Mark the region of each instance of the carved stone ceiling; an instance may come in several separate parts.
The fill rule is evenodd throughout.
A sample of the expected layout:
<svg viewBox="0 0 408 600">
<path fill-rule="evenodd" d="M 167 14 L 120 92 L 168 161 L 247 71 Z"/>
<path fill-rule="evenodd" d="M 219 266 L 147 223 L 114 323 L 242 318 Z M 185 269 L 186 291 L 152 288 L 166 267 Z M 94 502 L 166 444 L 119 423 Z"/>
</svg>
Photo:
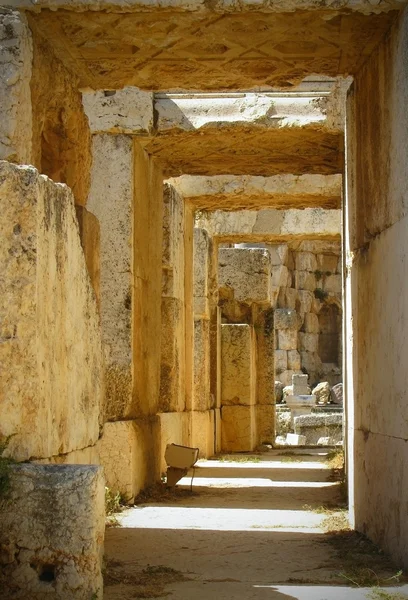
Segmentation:
<svg viewBox="0 0 408 600">
<path fill-rule="evenodd" d="M 96 89 L 110 89 L 133 85 L 146 90 L 197 90 L 201 91 L 253 89 L 257 87 L 285 87 L 297 84 L 307 75 L 318 74 L 331 76 L 353 74 L 357 71 L 388 30 L 396 12 L 366 15 L 345 10 L 298 11 L 287 13 L 271 13 L 255 12 L 220 14 L 208 10 L 197 13 L 166 10 L 122 13 L 95 11 L 86 12 L 54 11 L 44 9 L 37 13 L 29 13 L 30 25 L 48 40 L 61 60 L 80 76 L 80 86 Z"/>
<path fill-rule="evenodd" d="M 302 127 L 289 127 L 274 130 L 252 127 L 223 127 L 219 129 L 205 129 L 192 132 L 166 132 L 152 138 L 137 138 L 144 146 L 148 153 L 157 157 L 161 164 L 165 177 L 175 177 L 183 174 L 202 175 L 220 175 L 225 174 L 267 176 L 291 172 L 296 175 L 307 174 L 332 174 L 341 173 L 343 168 L 343 132 L 328 131 L 322 127 L 314 125 Z"/>
</svg>

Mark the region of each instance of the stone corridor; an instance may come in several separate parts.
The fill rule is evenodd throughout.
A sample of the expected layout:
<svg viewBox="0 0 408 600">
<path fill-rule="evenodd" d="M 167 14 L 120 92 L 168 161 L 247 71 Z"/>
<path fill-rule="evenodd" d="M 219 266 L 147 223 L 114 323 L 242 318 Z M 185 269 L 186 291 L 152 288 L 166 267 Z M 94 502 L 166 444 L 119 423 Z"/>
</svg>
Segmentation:
<svg viewBox="0 0 408 600">
<path fill-rule="evenodd" d="M 106 551 L 105 598 L 109 600 L 125 600 L 163 593 L 175 600 L 207 600 L 212 597 L 218 600 L 381 600 L 381 591 L 364 586 L 364 577 L 378 578 L 377 585 L 391 594 L 387 598 L 408 598 L 408 585 L 403 583 L 390 588 L 397 570 L 388 559 L 349 530 L 344 501 L 344 491 L 338 470 L 331 467 L 329 450 L 277 450 L 262 454 L 226 455 L 215 460 L 199 461 L 194 476 L 192 493 L 190 487 L 192 471 L 178 485 L 174 493 L 168 492 L 155 498 L 136 501 L 136 506 L 117 514 L 121 526 L 109 528 L 106 534 Z M 148 573 L 147 577 L 140 576 L 143 571 Z M 353 577 L 361 587 L 352 582 Z"/>
<path fill-rule="evenodd" d="M 226 598 L 344 600 L 382 593 L 365 589 L 369 573 L 374 586 L 396 583 L 396 573 L 408 566 L 408 313 L 408 0 L 2 0 L 0 18 L 0 599 L 10 600 L 122 600 L 172 593 L 175 599 Z M 199 461 L 191 494 L 185 478 L 172 495 L 161 486 L 167 466 L 165 456 L 169 444 L 189 447 Z M 327 451 L 344 447 L 345 481 L 333 481 Z M 118 517 L 123 526 L 105 529 L 109 498 L 120 498 L 129 508 Z M 343 524 L 347 513 L 350 531 L 325 532 L 327 521 Z M 348 506 L 344 511 L 339 489 L 347 486 Z"/>
</svg>

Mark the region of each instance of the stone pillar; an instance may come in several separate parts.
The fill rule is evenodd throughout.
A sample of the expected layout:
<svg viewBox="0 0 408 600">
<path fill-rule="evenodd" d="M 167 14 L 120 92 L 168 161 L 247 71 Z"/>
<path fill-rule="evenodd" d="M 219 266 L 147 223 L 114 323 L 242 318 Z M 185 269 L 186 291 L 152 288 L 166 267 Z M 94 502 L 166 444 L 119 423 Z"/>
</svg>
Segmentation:
<svg viewBox="0 0 408 600">
<path fill-rule="evenodd" d="M 82 248 L 83 250 L 88 271 L 95 294 L 98 305 L 100 308 L 100 226 L 97 218 L 83 206 L 76 205 L 76 211 Z"/>
<path fill-rule="evenodd" d="M 212 242 L 205 229 L 195 228 L 194 233 L 194 368 L 193 391 L 192 434 L 192 446 L 200 448 L 200 456 L 205 457 L 214 454 L 214 415 L 212 411 L 210 370 L 211 366 L 210 341 L 210 288 L 209 281 L 212 253 Z"/>
<path fill-rule="evenodd" d="M 222 430 L 222 450 L 230 452 L 241 451 L 252 451 L 256 444 L 256 353 L 255 336 L 252 326 L 245 324 L 226 324 L 221 326 L 222 333 L 221 362 L 221 408 Z"/>
<path fill-rule="evenodd" d="M 134 165 L 133 142 L 129 136 L 101 134 L 93 136 L 92 146 L 93 156 L 91 179 L 91 186 L 87 207 L 97 218 L 100 224 L 100 270 L 101 320 L 105 359 L 106 409 L 106 419 L 111 420 L 135 416 L 137 411 L 133 401 L 132 368 L 132 301 L 131 278 L 132 252 L 132 228 L 134 185 Z"/>
<path fill-rule="evenodd" d="M 50 596 L 59 600 L 76 600 L 103 599 L 102 563 L 105 522 L 104 495 L 104 481 L 102 469 L 96 466 L 82 465 L 47 465 L 21 464 L 9 467 L 10 486 L 2 499 L 2 514 L 0 528 L 0 583 L 2 599 L 27 598 L 31 600 L 42 600 Z"/>
<path fill-rule="evenodd" d="M 255 306 L 254 315 L 256 342 L 256 372 L 257 376 L 256 397 L 256 405 L 257 439 L 260 444 L 265 443 L 273 443 L 275 436 L 275 347 L 274 324 L 274 312 L 272 308 L 265 310 Z"/>
<path fill-rule="evenodd" d="M 152 95 L 141 92 L 135 88 L 127 88 L 108 96 L 103 92 L 84 94 L 83 100 L 93 134 L 93 165 L 91 189 L 87 207 L 99 218 L 101 229 L 101 316 L 107 367 L 106 372 L 107 420 L 119 425 L 106 424 L 101 446 L 101 462 L 107 466 L 107 485 L 115 489 L 128 489 L 131 499 L 143 487 L 157 481 L 160 473 L 161 453 L 161 421 L 158 415 L 162 365 L 176 362 L 175 352 L 183 338 L 181 304 L 168 281 L 170 291 L 162 305 L 163 201 L 163 177 L 158 163 L 147 154 L 131 134 L 150 131 L 153 115 Z M 172 381 L 170 409 L 180 408 L 183 396 L 178 390 L 182 384 L 182 369 Z M 112 456 L 126 454 L 127 466 L 119 483 L 112 467 Z M 177 340 L 166 346 L 167 355 L 162 357 L 161 346 L 162 336 L 168 336 L 172 324 L 181 328 Z M 166 328 L 162 330 L 162 310 L 166 317 Z M 173 278 L 182 281 L 182 275 L 173 273 Z M 115 426 L 121 434 L 115 437 Z M 132 424 L 123 423 L 130 420 Z"/>
</svg>

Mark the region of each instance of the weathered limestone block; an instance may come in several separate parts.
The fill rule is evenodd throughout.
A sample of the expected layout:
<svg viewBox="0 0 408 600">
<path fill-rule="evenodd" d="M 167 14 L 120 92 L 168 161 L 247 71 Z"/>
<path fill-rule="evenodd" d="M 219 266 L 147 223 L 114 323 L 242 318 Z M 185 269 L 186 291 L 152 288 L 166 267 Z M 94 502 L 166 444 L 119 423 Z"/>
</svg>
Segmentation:
<svg viewBox="0 0 408 600">
<path fill-rule="evenodd" d="M 315 413 L 314 414 L 295 416 L 294 421 L 294 429 L 296 434 L 306 436 L 306 444 L 317 444 L 320 437 L 330 437 L 334 444 L 343 439 L 343 414 L 329 414 L 331 415 Z"/>
<path fill-rule="evenodd" d="M 312 381 L 315 377 L 322 369 L 322 362 L 318 354 L 314 352 L 305 351 L 301 351 L 301 361 L 302 365 L 307 371 Z"/>
<path fill-rule="evenodd" d="M 275 353 L 275 369 L 277 373 L 280 373 L 288 369 L 288 352 L 285 350 L 276 350 Z"/>
<path fill-rule="evenodd" d="M 282 288 L 279 293 L 278 304 L 279 308 L 286 309 L 294 310 L 296 307 L 297 294 L 297 290 L 292 288 Z"/>
<path fill-rule="evenodd" d="M 342 276 L 340 275 L 331 275 L 326 277 L 324 281 L 323 288 L 326 292 L 337 294 L 341 294 L 342 290 Z"/>
<path fill-rule="evenodd" d="M 2 516 L 0 526 L 0 584 L 3 599 L 40 600 L 51 597 L 61 600 L 76 600 L 103 599 L 102 563 L 105 522 L 104 495 L 104 482 L 102 468 L 91 465 L 49 465 L 21 464 L 11 467 L 11 487 L 2 503 Z"/>
<path fill-rule="evenodd" d="M 271 404 L 269 405 L 255 405 L 256 421 L 256 431 L 257 445 L 267 443 L 274 443 L 275 423 L 275 404 Z"/>
<path fill-rule="evenodd" d="M 183 305 L 182 301 L 177 298 L 167 297 L 162 297 L 161 360 L 159 411 L 162 412 L 183 411 L 185 407 L 184 380 L 185 375 L 184 368 L 184 353 L 185 325 Z"/>
<path fill-rule="evenodd" d="M 203 319 L 194 321 L 194 368 L 193 391 L 193 409 L 199 411 L 204 411 L 209 409 L 211 404 L 210 389 L 210 321 Z"/>
<path fill-rule="evenodd" d="M 253 328 L 245 324 L 225 324 L 221 326 L 221 403 L 223 406 L 228 405 L 250 405 L 255 404 L 256 398 L 256 377 L 255 354 L 255 344 Z"/>
<path fill-rule="evenodd" d="M 127 501 L 131 502 L 141 489 L 158 481 L 160 472 L 161 437 L 159 417 L 147 417 L 142 420 L 133 420 L 109 422 L 105 423 L 102 436 L 98 444 L 100 463 L 104 468 L 106 484 L 114 493 L 119 491 Z"/>
<path fill-rule="evenodd" d="M 287 353 L 287 360 L 288 368 L 289 370 L 298 371 L 301 369 L 301 360 L 300 353 L 296 350 L 289 350 Z"/>
<path fill-rule="evenodd" d="M 313 313 L 306 313 L 304 319 L 304 329 L 306 333 L 310 333 L 315 334 L 319 333 L 319 323 L 317 315 Z"/>
<path fill-rule="evenodd" d="M 275 329 L 282 330 L 290 329 L 293 330 L 298 330 L 298 315 L 294 309 L 284 309 L 276 309 L 274 312 L 274 323 Z"/>
<path fill-rule="evenodd" d="M 253 450 L 256 444 L 256 418 L 255 405 L 250 406 L 222 406 L 221 411 L 222 439 L 222 451 L 227 452 L 232 452 L 249 451 Z"/>
<path fill-rule="evenodd" d="M 209 410 L 205 411 L 191 411 L 191 447 L 199 447 L 199 458 L 208 458 L 214 455 L 215 451 L 214 438 L 215 422 L 214 424 L 215 416 L 214 410 Z"/>
<path fill-rule="evenodd" d="M 303 395 L 307 395 L 310 393 L 310 389 L 308 385 L 308 375 L 302 374 L 297 374 L 292 377 L 293 394 L 294 396 Z"/>
<path fill-rule="evenodd" d="M 300 304 L 299 309 L 299 313 L 303 316 L 304 313 L 308 313 L 311 312 L 312 303 L 314 298 L 314 296 L 312 292 L 304 290 L 299 290 L 298 292 L 298 296 Z"/>
<path fill-rule="evenodd" d="M 295 271 L 295 288 L 298 289 L 305 290 L 314 291 L 316 287 L 316 276 L 312 273 L 308 271 Z"/>
<path fill-rule="evenodd" d="M 93 161 L 91 179 L 91 186 L 87 207 L 99 219 L 101 240 L 101 319 L 106 365 L 106 415 L 108 420 L 120 418 L 128 414 L 131 409 L 132 397 L 131 346 L 131 311 L 132 307 L 131 286 L 131 275 L 132 253 L 131 244 L 132 226 L 133 178 L 133 161 L 132 140 L 125 136 L 97 135 L 93 137 Z"/>
<path fill-rule="evenodd" d="M 32 112 L 30 83 L 31 79 L 33 50 L 30 31 L 25 16 L 21 13 L 3 7 L 0 12 L 0 42 L 2 49 L 0 68 L 0 159 L 26 164 L 32 164 Z"/>
<path fill-rule="evenodd" d="M 184 221 L 185 217 L 184 210 L 184 200 L 171 185 L 165 184 L 163 190 L 163 240 L 162 244 L 163 282 L 163 287 L 162 291 L 163 295 L 184 300 L 185 257 L 184 246 Z"/>
<path fill-rule="evenodd" d="M 335 273 L 338 271 L 339 258 L 338 254 L 317 254 L 317 269 L 324 273 L 330 272 Z"/>
<path fill-rule="evenodd" d="M 278 348 L 282 350 L 290 350 L 297 349 L 298 334 L 297 330 L 289 329 L 285 329 L 283 330 L 279 330 L 277 335 L 278 339 Z"/>
<path fill-rule="evenodd" d="M 198 228 L 194 228 L 194 316 L 202 318 L 209 317 L 209 271 L 210 263 L 211 241 L 206 230 Z"/>
<path fill-rule="evenodd" d="M 311 252 L 296 252 L 295 258 L 296 270 L 299 271 L 307 271 L 314 272 L 317 268 L 317 263 L 316 256 Z"/>
<path fill-rule="evenodd" d="M 95 296 L 89 277 L 80 241 L 73 196 L 66 186 L 55 184 L 31 167 L 18 167 L 6 162 L 0 162 L 0 203 L 2 210 L 0 227 L 0 435 L 13 435 L 7 450 L 16 458 L 25 460 L 31 457 L 44 458 L 67 453 L 93 445 L 97 441 L 103 418 L 103 361 L 99 319 Z"/>
<path fill-rule="evenodd" d="M 271 262 L 269 253 L 266 249 L 220 248 L 218 257 L 219 265 L 219 287 L 228 287 L 234 290 L 235 300 L 250 303 L 262 303 L 269 304 L 271 299 Z"/>
<path fill-rule="evenodd" d="M 275 381 L 275 402 L 277 403 L 281 403 L 283 399 L 283 390 L 284 386 L 282 382 L 280 381 Z"/>
<path fill-rule="evenodd" d="M 135 87 L 129 86 L 122 89 L 109 91 L 83 92 L 82 97 L 85 111 L 89 120 L 90 128 L 92 133 L 102 133 L 106 132 L 115 133 L 149 133 L 153 127 L 153 93 L 144 92 Z"/>
<path fill-rule="evenodd" d="M 339 383 L 335 385 L 334 385 L 331 390 L 331 401 L 335 404 L 343 404 L 343 383 Z"/>
<path fill-rule="evenodd" d="M 204 227 L 213 235 L 236 233 L 244 234 L 253 233 L 281 235 L 297 233 L 302 235 L 306 233 L 332 235 L 339 235 L 341 231 L 341 210 L 325 210 L 320 206 L 340 207 L 342 179 L 340 174 L 329 175 L 309 174 L 298 176 L 290 174 L 281 174 L 267 177 L 244 175 L 223 175 L 207 176 L 185 175 L 169 180 L 179 191 L 182 195 L 196 207 L 213 211 L 211 215 L 203 215 L 199 220 L 200 227 Z M 273 258 L 273 265 L 285 264 L 287 250 L 278 257 Z M 228 206 L 228 210 L 220 211 L 219 206 Z M 303 210 L 293 210 L 294 206 L 303 206 Z M 272 205 L 279 208 L 275 209 L 265 208 Z M 308 206 L 314 206 L 319 208 L 304 208 Z"/>
<path fill-rule="evenodd" d="M 294 372 L 293 370 L 286 370 L 279 375 L 279 377 L 283 385 L 287 387 L 290 386 Z"/>
<path fill-rule="evenodd" d="M 319 404 L 327 404 L 330 402 L 331 398 L 331 390 L 330 386 L 328 382 L 321 382 L 313 389 L 312 393 L 316 396 L 317 402 Z"/>
<path fill-rule="evenodd" d="M 319 336 L 316 334 L 299 332 L 299 348 L 301 351 L 316 352 L 318 351 L 318 342 Z"/>
<path fill-rule="evenodd" d="M 80 238 L 90 279 L 94 290 L 98 306 L 100 306 L 100 226 L 97 218 L 83 206 L 75 205 L 76 215 L 78 221 Z"/>
<path fill-rule="evenodd" d="M 271 275 L 271 283 L 273 287 L 286 287 L 288 280 L 288 271 L 287 267 L 283 265 L 277 266 L 272 266 Z"/>
<path fill-rule="evenodd" d="M 160 473 L 166 473 L 167 465 L 164 457 L 165 455 L 166 446 L 173 443 L 180 445 L 192 445 L 191 440 L 191 412 L 168 412 L 166 413 L 159 413 L 158 416 L 160 420 L 160 435 L 161 439 L 160 462 Z"/>
</svg>

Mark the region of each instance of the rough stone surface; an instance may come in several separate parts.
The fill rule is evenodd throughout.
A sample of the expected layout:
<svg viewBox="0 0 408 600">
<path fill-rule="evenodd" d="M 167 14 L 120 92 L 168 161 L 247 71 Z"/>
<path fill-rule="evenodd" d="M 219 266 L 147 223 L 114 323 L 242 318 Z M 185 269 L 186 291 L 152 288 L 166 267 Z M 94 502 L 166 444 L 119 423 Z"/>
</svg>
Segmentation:
<svg viewBox="0 0 408 600">
<path fill-rule="evenodd" d="M 13 435 L 7 450 L 16 458 L 24 460 L 31 457 L 44 458 L 92 446 L 98 438 L 103 415 L 103 363 L 99 319 L 96 301 L 81 246 L 72 193 L 64 186 L 55 184 L 31 167 L 18 167 L 6 162 L 0 162 L 0 201 L 2 208 L 2 218 L 0 222 L 0 320 L 1 324 L 0 335 L 0 434 L 4 436 Z"/>
<path fill-rule="evenodd" d="M 70 68 L 66 68 L 56 55 L 49 42 L 49 32 L 45 32 L 43 36 L 33 36 L 33 58 L 31 83 L 32 117 L 33 128 L 32 133 L 32 162 L 39 171 L 47 175 L 56 182 L 66 183 L 71 189 L 74 195 L 76 204 L 85 205 L 89 191 L 92 159 L 91 138 L 88 122 L 83 108 L 81 95 L 78 89 L 78 78 Z"/>
<path fill-rule="evenodd" d="M 196 318 L 209 318 L 209 275 L 210 253 L 212 249 L 212 245 L 210 237 L 205 229 L 195 227 L 194 230 L 194 314 Z"/>
<path fill-rule="evenodd" d="M 331 390 L 331 402 L 335 403 L 336 404 L 343 404 L 343 384 L 341 383 L 337 383 L 339 384 L 334 385 Z"/>
<path fill-rule="evenodd" d="M 96 466 L 74 465 L 45 465 L 23 464 L 13 466 L 11 472 L 11 486 L 2 502 L 2 517 L 0 527 L 0 562 L 1 568 L 0 579 L 3 600 L 20 599 L 41 600 L 51 597 L 61 600 L 76 600 L 103 599 L 102 563 L 104 532 L 104 483 L 102 469 Z"/>
<path fill-rule="evenodd" d="M 378 543 L 402 566 L 408 567 L 408 535 L 405 508 L 408 502 L 407 457 L 408 421 L 401 415 L 406 415 L 406 392 L 408 385 L 408 372 L 402 359 L 407 353 L 406 319 L 408 291 L 406 239 L 408 228 L 407 208 L 408 162 L 407 130 L 408 116 L 406 109 L 408 94 L 407 60 L 408 56 L 408 14 L 405 10 L 359 74 L 349 99 L 348 109 L 350 150 L 347 178 L 347 211 L 345 215 L 349 235 L 346 241 L 347 287 L 347 345 L 345 353 L 347 361 L 347 389 L 345 393 L 349 423 L 348 439 L 354 442 L 349 449 L 349 460 L 354 460 L 349 489 L 352 515 L 357 530 L 362 531 Z M 363 110 L 370 97 L 373 101 L 368 112 Z"/>
<path fill-rule="evenodd" d="M 208 319 L 198 319 L 194 321 L 194 364 L 193 397 L 193 404 L 194 410 L 201 411 L 209 410 L 211 401 L 210 394 L 210 324 Z"/>
<path fill-rule="evenodd" d="M 153 94 L 142 91 L 134 87 L 127 87 L 120 90 L 88 92 L 83 92 L 82 96 L 84 108 L 89 121 L 90 128 L 92 133 L 149 133 L 153 126 Z"/>
<path fill-rule="evenodd" d="M 133 152 L 132 141 L 124 136 L 106 135 L 94 135 L 92 145 L 93 159 L 90 194 L 88 200 L 87 207 L 98 219 L 100 224 L 101 254 L 101 319 L 106 367 L 106 413 L 108 419 L 115 419 L 128 414 L 132 400 L 131 349 L 132 338 L 131 331 L 131 310 L 132 306 L 131 277 L 132 249 L 131 244 L 132 228 L 133 176 Z"/>
<path fill-rule="evenodd" d="M 255 405 L 249 406 L 222 406 L 221 411 L 222 435 L 222 451 L 227 452 L 236 452 L 249 451 L 253 450 L 256 445 L 256 420 Z"/>
<path fill-rule="evenodd" d="M 27 164 L 32 161 L 32 113 L 30 84 L 32 68 L 32 46 L 31 35 L 25 17 L 17 12 L 2 8 L 0 12 L 0 41 L 2 48 L 2 52 L 0 68 L 0 159 Z"/>
<path fill-rule="evenodd" d="M 159 452 L 160 456 L 160 470 L 161 474 L 165 473 L 167 469 L 167 464 L 165 460 L 165 453 L 167 444 L 191 445 L 191 413 L 187 412 L 168 412 L 166 413 L 159 413 L 158 415 L 160 422 L 160 448 Z"/>
<path fill-rule="evenodd" d="M 282 383 L 279 381 L 275 381 L 275 402 L 277 403 L 281 403 L 283 399 L 283 391 L 284 387 Z"/>
<path fill-rule="evenodd" d="M 287 309 L 276 309 L 274 312 L 274 325 L 276 329 L 284 330 L 287 329 L 296 330 L 297 332 L 298 326 L 298 316 L 295 310 Z"/>
<path fill-rule="evenodd" d="M 265 0 L 255 6 L 252 2 L 245 5 L 238 3 L 208 7 L 203 0 L 197 5 L 178 2 L 172 7 L 167 0 L 164 7 L 155 3 L 140 10 L 140 5 L 134 3 L 134 10 L 130 13 L 131 4 L 112 0 L 87 3 L 80 0 L 40 0 L 44 9 L 38 14 L 30 13 L 30 26 L 47 34 L 64 60 L 79 73 L 81 87 L 96 89 L 117 89 L 129 85 L 148 90 L 183 90 L 213 91 L 278 87 L 290 87 L 302 81 L 305 76 L 316 73 L 323 75 L 356 74 L 388 29 L 395 15 L 391 13 L 363 15 L 359 12 L 327 5 L 321 6 L 312 0 L 281 2 L 278 10 Z M 369 13 L 387 11 L 400 4 L 396 2 L 383 2 L 375 6 L 360 1 L 349 4 Z M 45 8 L 65 5 L 82 11 L 52 11 Z M 116 11 L 126 9 L 127 13 L 113 17 L 111 12 L 102 10 L 116 5 Z M 24 3 L 30 10 L 33 5 L 26 0 L 14 0 L 19 4 Z M 95 9 L 88 15 L 86 9 Z M 163 37 L 163 31 L 171 32 Z"/>
<path fill-rule="evenodd" d="M 294 429 L 296 434 L 303 435 L 306 437 L 306 443 L 314 445 L 318 443 L 319 439 L 323 437 L 330 437 L 334 444 L 343 439 L 343 414 L 337 414 L 329 415 L 323 414 L 312 414 L 308 415 L 294 416 Z"/>
<path fill-rule="evenodd" d="M 215 211 L 214 214 L 202 217 L 204 223 L 199 222 L 214 235 L 234 233 L 238 230 L 240 234 L 290 234 L 293 230 L 305 232 L 313 228 L 320 231 L 322 227 L 330 229 L 334 226 L 338 235 L 340 220 L 337 211 L 326 210 L 339 208 L 341 201 L 341 176 L 312 174 L 302 175 L 281 174 L 269 177 L 243 175 L 239 176 L 234 175 L 200 176 L 184 175 L 168 180 L 176 189 L 197 208 Z M 278 209 L 290 209 L 295 207 L 306 209 L 304 211 L 290 210 L 283 214 Z M 246 209 L 250 208 L 259 210 L 259 214 Z M 238 211 L 233 215 L 222 211 Z M 309 211 L 306 207 L 318 207 Z M 273 206 L 277 209 L 264 208 Z"/>
<path fill-rule="evenodd" d="M 91 280 L 98 306 L 100 308 L 100 227 L 98 219 L 89 211 L 85 207 L 80 205 L 75 205 L 81 243 L 84 254 L 89 276 Z"/>
<path fill-rule="evenodd" d="M 328 382 L 320 382 L 312 391 L 313 395 L 315 395 L 317 399 L 317 403 L 322 404 L 327 404 L 330 402 L 331 398 L 331 390 L 330 386 Z"/>
<path fill-rule="evenodd" d="M 268 304 L 270 301 L 271 273 L 270 255 L 266 249 L 220 248 L 218 256 L 219 271 L 218 272 L 218 279 L 219 287 L 232 288 L 234 291 L 234 297 L 236 301 L 246 302 L 250 304 L 254 302 Z"/>
<path fill-rule="evenodd" d="M 256 398 L 255 343 L 253 330 L 249 325 L 243 324 L 223 324 L 221 328 L 221 401 L 222 406 L 229 405 L 250 405 L 255 404 Z"/>
<path fill-rule="evenodd" d="M 199 447 L 199 458 L 209 458 L 213 456 L 215 452 L 214 440 L 215 422 L 215 411 L 212 410 L 202 411 L 193 410 L 191 414 L 191 447 Z"/>
</svg>

